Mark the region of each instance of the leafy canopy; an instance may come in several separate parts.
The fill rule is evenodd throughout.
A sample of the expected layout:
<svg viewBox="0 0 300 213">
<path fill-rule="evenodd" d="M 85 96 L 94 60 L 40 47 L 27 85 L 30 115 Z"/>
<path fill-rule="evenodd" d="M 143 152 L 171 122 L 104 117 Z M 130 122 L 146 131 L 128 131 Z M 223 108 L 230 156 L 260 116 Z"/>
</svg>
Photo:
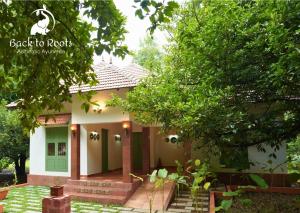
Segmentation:
<svg viewBox="0 0 300 213">
<path fill-rule="evenodd" d="M 300 112 L 299 95 L 300 74 L 299 27 L 300 21 L 298 17 L 300 6 L 299 1 L 245 1 L 229 0 L 225 1 L 217 0 L 215 1 L 191 1 L 178 11 L 177 16 L 168 28 L 172 36 L 167 52 L 166 69 L 158 76 L 151 76 L 129 93 L 126 100 L 115 98 L 113 104 L 123 106 L 125 110 L 135 113 L 136 119 L 142 123 L 161 123 L 165 129 L 175 129 L 186 139 L 201 141 L 211 147 L 220 147 L 212 150 L 221 150 L 226 147 L 233 147 L 237 150 L 242 147 L 254 145 L 261 151 L 265 151 L 262 144 L 271 145 L 275 151 L 279 149 L 281 143 L 296 137 L 300 129 Z"/>
<path fill-rule="evenodd" d="M 157 72 L 161 71 L 162 67 L 162 62 L 163 54 L 155 40 L 149 35 L 147 35 L 140 43 L 138 51 L 134 54 L 133 58 L 134 62 L 142 66 L 147 69 L 151 72 Z"/>
<path fill-rule="evenodd" d="M 45 110 L 58 112 L 62 110 L 64 102 L 71 102 L 71 96 L 69 93 L 69 87 L 74 84 L 79 85 L 88 84 L 93 85 L 96 83 L 95 74 L 91 72 L 92 58 L 94 54 L 100 55 L 105 51 L 116 56 L 124 57 L 128 53 L 128 49 L 123 42 L 125 38 L 125 18 L 117 8 L 112 0 L 86 1 L 62 1 L 42 0 L 38 1 L 13 1 L 8 6 L 3 0 L 0 4 L 0 18 L 1 22 L 0 31 L 1 44 L 0 55 L 0 95 L 13 94 L 19 99 L 17 108 L 21 109 L 22 121 L 23 125 L 31 129 L 36 126 L 36 117 Z M 178 5 L 175 3 L 156 3 L 156 1 L 148 1 L 143 0 L 134 2 L 142 8 L 136 14 L 140 16 L 139 13 L 145 11 L 144 17 L 149 16 L 151 20 L 151 32 L 164 20 L 166 16 L 171 16 L 173 9 Z M 40 35 L 30 36 L 30 29 L 37 21 L 45 18 L 39 13 L 31 13 L 44 7 L 52 13 L 55 18 L 56 22 L 55 28 L 46 35 Z M 57 48 L 47 47 L 42 48 L 35 46 L 23 48 L 13 48 L 9 46 L 11 38 L 19 41 L 36 40 L 46 42 L 50 39 L 58 41 L 63 41 L 67 40 L 72 43 L 72 46 L 65 46 Z M 84 101 L 83 109 L 87 110 L 92 93 L 79 93 Z M 44 51 L 59 50 L 50 54 L 35 54 L 36 51 L 41 51 L 43 49 Z M 81 13 L 97 24 L 93 25 L 83 19 Z M 26 49 L 33 53 L 19 53 Z M 92 33 L 96 34 L 95 38 L 90 37 Z M 152 14 L 149 10 L 153 7 Z"/>
<path fill-rule="evenodd" d="M 7 110 L 5 106 L 6 104 L 5 102 L 1 102 L 0 105 L 0 159 L 5 159 L 9 158 L 11 162 L 12 161 L 16 161 L 19 159 L 20 155 L 28 156 L 29 145 L 29 141 L 27 136 L 24 133 L 21 124 L 20 120 L 19 115 L 16 111 L 13 111 Z"/>
<path fill-rule="evenodd" d="M 123 56 L 128 52 L 127 47 L 121 43 L 124 39 L 125 27 L 124 29 L 125 19 L 117 9 L 112 0 L 106 1 L 87 1 L 80 3 L 80 1 L 12 1 L 11 5 L 6 5 L 4 2 L 0 3 L 0 17 L 1 21 L 0 32 L 0 37 L 6 46 L 0 49 L 0 89 L 1 93 L 15 93 L 20 100 L 18 105 L 22 110 L 22 118 L 25 126 L 31 127 L 35 120 L 36 115 L 47 109 L 49 110 L 60 111 L 64 102 L 72 100 L 69 91 L 69 87 L 74 84 L 80 84 L 95 83 L 95 77 L 93 73 L 89 72 L 91 68 L 93 53 L 100 54 L 104 51 L 119 56 Z M 10 39 L 14 39 L 22 41 L 29 39 L 33 40 L 37 39 L 46 43 L 48 39 L 62 41 L 67 39 L 72 42 L 72 47 L 60 47 L 63 53 L 39 54 L 32 54 L 28 53 L 22 54 L 17 52 L 19 48 L 13 48 L 9 46 Z M 44 6 L 55 15 L 56 27 L 46 35 L 42 35 L 30 36 L 30 27 L 43 17 L 37 17 L 32 12 Z M 79 10 L 84 10 L 84 15 L 98 22 L 98 27 L 93 27 L 92 24 L 82 20 L 79 16 Z M 92 31 L 97 31 L 97 37 L 92 40 L 90 35 Z M 33 51 L 43 49 L 34 46 L 27 48 Z M 51 50 L 51 48 L 43 47 L 47 50 Z"/>
</svg>

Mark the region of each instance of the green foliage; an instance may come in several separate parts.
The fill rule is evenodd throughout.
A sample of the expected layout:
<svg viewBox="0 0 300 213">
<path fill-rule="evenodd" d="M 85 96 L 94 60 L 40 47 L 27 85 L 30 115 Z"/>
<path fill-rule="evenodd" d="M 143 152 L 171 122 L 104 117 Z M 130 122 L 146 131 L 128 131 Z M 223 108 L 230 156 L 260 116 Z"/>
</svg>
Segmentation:
<svg viewBox="0 0 300 213">
<path fill-rule="evenodd" d="M 165 1 L 145 0 L 133 0 L 140 5 L 140 9 L 136 9 L 135 15 L 142 19 L 146 17 L 148 17 L 152 24 L 149 28 L 150 33 L 152 34 L 157 27 L 164 23 L 170 22 L 170 18 L 171 18 L 175 10 L 179 7 L 178 3 L 175 2 L 177 1 L 171 1 L 165 2 Z M 152 10 L 156 11 L 152 13 L 149 12 Z"/>
<path fill-rule="evenodd" d="M 113 104 L 122 106 L 124 110 L 135 113 L 137 120 L 142 123 L 160 123 L 165 130 L 174 129 L 180 132 L 182 138 L 188 138 L 196 141 L 200 141 L 213 148 L 209 150 L 215 154 L 220 154 L 220 148 L 229 147 L 237 148 L 255 145 L 259 151 L 265 152 L 264 144 L 270 145 L 277 152 L 281 144 L 294 138 L 299 134 L 300 126 L 299 82 L 300 82 L 299 22 L 298 13 L 300 6 L 300 1 L 241 1 L 231 0 L 225 1 L 217 0 L 215 1 L 191 1 L 183 7 L 168 28 L 172 35 L 167 52 L 165 69 L 157 76 L 151 76 L 129 93 L 126 100 L 115 98 Z M 226 156 L 240 155 L 234 149 Z"/>
<path fill-rule="evenodd" d="M 12 161 L 18 160 L 21 154 L 28 156 L 29 143 L 28 136 L 24 134 L 18 112 L 8 110 L 5 106 L 6 102 L 2 102 L 0 105 L 0 159 L 3 159 L 5 163 L 8 160 L 4 160 L 8 158 Z"/>
<path fill-rule="evenodd" d="M 253 202 L 252 201 L 251 199 L 244 198 L 240 198 L 244 192 L 248 189 L 254 189 L 258 188 L 255 186 L 250 185 L 246 186 L 238 186 L 236 191 L 229 191 L 223 192 L 223 196 L 226 197 L 230 197 L 230 199 L 228 199 L 222 200 L 221 205 L 217 207 L 216 206 L 216 211 L 218 211 L 223 210 L 228 211 L 231 206 L 232 206 L 233 200 L 238 199 L 240 203 L 244 206 L 251 206 Z M 249 176 L 259 187 L 263 189 L 267 189 L 268 187 L 268 185 L 265 180 L 261 177 L 255 174 L 249 174 Z"/>
<path fill-rule="evenodd" d="M 250 178 L 261 188 L 263 189 L 267 189 L 268 187 L 268 185 L 264 179 L 258 175 L 254 174 L 249 174 Z"/>
<path fill-rule="evenodd" d="M 241 191 L 239 190 L 235 191 L 233 191 L 223 192 L 223 196 L 226 196 L 224 197 L 229 196 L 240 196 Z"/>
<path fill-rule="evenodd" d="M 221 210 L 228 211 L 232 205 L 232 202 L 234 201 L 230 200 L 222 200 L 221 203 L 221 205 L 215 208 L 215 210 L 216 212 Z"/>
<path fill-rule="evenodd" d="M 1 161 L 4 160 L 2 163 L 6 164 L 8 159 L 10 163 L 14 163 L 15 177 L 16 175 L 15 181 L 22 183 L 26 180 L 25 165 L 27 156 L 28 158 L 29 144 L 29 140 L 28 135 L 24 133 L 23 128 L 21 124 L 21 120 L 19 116 L 19 112 L 14 110 L 15 111 L 8 110 L 6 107 L 6 102 L 1 102 L 0 105 L 0 157 Z"/>
<path fill-rule="evenodd" d="M 0 32 L 0 37 L 5 38 L 6 46 L 2 46 L 0 52 L 0 88 L 1 94 L 6 93 L 14 93 L 19 99 L 18 106 L 23 124 L 30 129 L 36 125 L 36 116 L 46 109 L 56 111 L 60 111 L 63 106 L 63 102 L 71 102 L 71 96 L 69 92 L 69 87 L 74 84 L 95 84 L 95 74 L 90 72 L 94 52 L 99 55 L 105 51 L 114 55 L 124 57 L 128 51 L 126 46 L 123 45 L 125 29 L 125 18 L 117 9 L 112 0 L 102 1 L 45 1 L 13 1 L 8 6 L 2 1 L 0 4 L 0 17 L 1 21 Z M 72 47 L 66 47 L 58 48 L 64 53 L 38 54 L 23 54 L 17 53 L 18 49 L 9 47 L 8 43 L 10 39 L 27 40 L 28 38 L 37 39 L 46 43 L 48 39 L 58 40 L 58 41 L 67 39 L 72 43 Z M 32 12 L 44 6 L 55 15 L 56 27 L 45 36 L 40 35 L 30 36 L 30 27 L 36 22 L 36 18 Z M 99 24 L 96 27 L 80 18 L 79 11 L 83 9 L 85 15 Z M 27 49 L 34 51 L 43 49 L 34 46 Z M 81 94 L 87 102 L 90 98 L 89 95 Z M 97 38 L 91 38 L 91 33 L 95 31 Z"/>
<path fill-rule="evenodd" d="M 12 1 L 8 6 L 3 0 L 0 4 L 0 17 L 1 21 L 0 32 L 1 43 L 0 56 L 0 92 L 2 97 L 6 94 L 14 94 L 14 99 L 18 99 L 17 106 L 20 110 L 21 119 L 24 126 L 32 130 L 37 124 L 36 117 L 46 110 L 58 112 L 63 109 L 64 103 L 71 102 L 72 98 L 69 92 L 70 85 L 92 85 L 96 84 L 95 74 L 92 72 L 93 54 L 101 55 L 104 51 L 113 55 L 124 58 L 128 51 L 127 47 L 124 43 L 126 30 L 125 29 L 125 23 L 126 19 L 116 7 L 113 0 L 87 1 L 62 1 L 42 0 L 40 1 Z M 167 21 L 167 17 L 171 17 L 173 10 L 179 6 L 172 1 L 164 4 L 154 1 L 136 0 L 134 1 L 141 3 L 136 13 L 141 19 L 146 15 L 150 17 L 151 25 L 151 33 L 161 23 Z M 26 49 L 31 52 L 42 51 L 60 50 L 50 54 L 18 53 L 19 50 L 24 50 L 27 48 L 13 48 L 9 46 L 10 39 L 22 41 L 26 41 L 30 39 L 35 42 L 36 39 L 45 43 L 51 39 L 58 41 L 64 41 L 67 39 L 72 46 L 54 48 L 48 47 L 41 47 L 31 46 Z M 30 36 L 30 28 L 38 20 L 35 15 L 40 16 L 40 13 L 32 14 L 32 12 L 43 7 L 52 12 L 55 18 L 56 22 L 55 28 L 46 35 L 42 35 Z M 91 102 L 92 92 L 86 93 L 79 93 L 83 102 L 82 109 L 88 111 Z M 94 24 L 85 20 L 90 19 Z M 82 13 L 86 17 L 82 19 Z M 147 11 L 145 15 L 143 11 Z"/>
<path fill-rule="evenodd" d="M 253 205 L 253 201 L 250 199 L 244 198 L 246 199 L 240 199 L 240 202 L 243 206 L 248 207 Z"/>
<path fill-rule="evenodd" d="M 164 186 L 164 185 L 167 180 L 168 175 L 168 171 L 165 169 L 161 169 L 157 170 L 154 170 L 150 176 L 149 177 L 149 181 L 154 184 L 155 189 L 158 189 Z"/>
<path fill-rule="evenodd" d="M 6 168 L 11 164 L 11 160 L 10 159 L 6 157 L 2 157 L 0 160 L 0 172 L 4 169 Z"/>
<path fill-rule="evenodd" d="M 228 168 L 234 168 L 238 170 L 239 171 L 243 170 L 248 169 L 250 168 L 250 164 L 248 158 L 248 151 L 247 147 L 235 147 L 237 148 L 220 147 L 220 153 L 221 151 L 220 159 L 220 163 L 224 166 Z"/>
<path fill-rule="evenodd" d="M 215 176 L 212 172 L 209 171 L 209 167 L 207 163 L 203 162 L 202 162 L 198 159 L 197 158 L 194 162 L 194 166 L 192 167 L 193 171 L 191 172 L 190 173 L 192 178 L 192 182 L 190 186 L 191 196 L 196 204 L 196 210 L 197 212 L 198 208 L 199 205 L 197 197 L 198 197 L 200 191 L 204 189 L 204 190 L 208 191 L 211 185 L 211 180 L 212 182 Z"/>
<path fill-rule="evenodd" d="M 288 169 L 289 173 L 299 173 L 300 175 L 300 137 L 298 134 L 297 138 L 294 139 L 290 141 L 287 145 L 287 153 L 289 160 L 288 165 Z"/>
<path fill-rule="evenodd" d="M 140 42 L 139 49 L 133 56 L 134 62 L 142 66 L 147 69 L 151 72 L 157 72 L 161 71 L 162 67 L 162 60 L 163 54 L 160 49 L 159 47 L 153 38 L 149 36 L 147 36 Z"/>
</svg>

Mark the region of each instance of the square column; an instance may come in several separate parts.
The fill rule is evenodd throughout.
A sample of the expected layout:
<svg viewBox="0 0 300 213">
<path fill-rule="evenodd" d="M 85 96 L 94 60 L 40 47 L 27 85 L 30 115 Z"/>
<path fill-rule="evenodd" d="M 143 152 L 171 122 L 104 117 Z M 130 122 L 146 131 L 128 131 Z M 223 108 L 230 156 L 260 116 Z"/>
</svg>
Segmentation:
<svg viewBox="0 0 300 213">
<path fill-rule="evenodd" d="M 150 172 L 150 127 L 143 127 L 142 130 L 142 137 L 143 143 L 142 147 L 143 165 L 143 174 L 149 174 Z"/>
<path fill-rule="evenodd" d="M 80 178 L 80 125 L 78 124 L 72 124 L 71 129 L 71 179 L 74 180 L 79 180 Z"/>
<path fill-rule="evenodd" d="M 132 123 L 131 121 L 127 121 L 122 123 L 124 132 L 124 137 L 122 141 L 122 151 L 123 175 L 123 182 L 130 183 L 132 183 L 133 179 L 130 173 L 132 173 L 133 164 L 132 159 Z"/>
</svg>

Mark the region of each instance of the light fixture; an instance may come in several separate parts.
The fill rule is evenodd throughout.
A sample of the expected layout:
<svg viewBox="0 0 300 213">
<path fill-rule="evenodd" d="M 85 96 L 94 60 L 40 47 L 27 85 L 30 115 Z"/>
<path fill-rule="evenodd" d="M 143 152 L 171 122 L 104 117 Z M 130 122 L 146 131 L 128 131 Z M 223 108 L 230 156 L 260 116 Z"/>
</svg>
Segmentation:
<svg viewBox="0 0 300 213">
<path fill-rule="evenodd" d="M 170 142 L 174 144 L 174 143 L 178 143 L 178 135 L 168 135 L 165 140 L 166 142 Z"/>
<path fill-rule="evenodd" d="M 93 112 L 97 113 L 101 113 L 103 109 L 103 108 L 100 103 L 96 103 L 98 104 L 93 105 Z"/>
<path fill-rule="evenodd" d="M 97 140 L 97 142 L 100 138 L 100 136 L 98 132 L 94 131 L 90 132 L 90 139 L 93 140 Z"/>
<path fill-rule="evenodd" d="M 77 130 L 76 125 L 72 124 L 74 125 L 71 125 L 70 129 L 72 133 L 73 136 L 75 136 L 76 132 L 76 128 Z"/>
<path fill-rule="evenodd" d="M 127 121 L 124 121 L 122 125 L 123 129 L 125 129 L 126 136 L 127 136 L 129 131 L 130 125 L 131 124 Z"/>
<path fill-rule="evenodd" d="M 121 141 L 121 135 L 117 134 L 115 136 L 114 134 L 115 141 L 116 143 L 120 143 Z"/>
</svg>

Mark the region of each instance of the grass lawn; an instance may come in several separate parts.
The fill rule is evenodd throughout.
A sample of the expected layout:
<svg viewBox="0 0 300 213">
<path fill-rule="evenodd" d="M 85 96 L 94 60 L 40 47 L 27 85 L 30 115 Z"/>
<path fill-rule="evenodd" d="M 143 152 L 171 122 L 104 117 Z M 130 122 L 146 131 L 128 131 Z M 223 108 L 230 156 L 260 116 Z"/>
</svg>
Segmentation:
<svg viewBox="0 0 300 213">
<path fill-rule="evenodd" d="M 49 191 L 50 191 L 48 187 L 38 186 L 25 186 L 27 187 L 14 188 L 10 190 L 6 199 L 0 201 L 0 204 L 4 205 L 5 212 L 10 213 L 16 212 L 29 213 L 42 212 L 42 198 L 49 195 Z M 122 207 L 112 206 L 104 206 L 100 204 L 87 202 L 72 201 L 71 206 L 72 204 L 72 212 L 88 213 L 105 212 L 118 212 L 122 211 Z"/>
</svg>

